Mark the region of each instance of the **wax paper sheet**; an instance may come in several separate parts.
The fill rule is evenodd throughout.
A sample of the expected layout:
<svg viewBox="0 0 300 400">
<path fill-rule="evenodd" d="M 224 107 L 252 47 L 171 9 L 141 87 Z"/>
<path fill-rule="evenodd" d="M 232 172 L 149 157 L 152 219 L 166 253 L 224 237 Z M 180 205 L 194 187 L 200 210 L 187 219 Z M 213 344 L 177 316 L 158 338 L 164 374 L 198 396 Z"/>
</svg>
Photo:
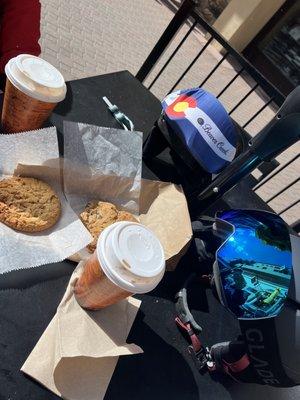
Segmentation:
<svg viewBox="0 0 300 400">
<path fill-rule="evenodd" d="M 134 131 L 101 127 L 79 123 L 64 121 L 64 189 L 68 200 L 73 209 L 78 213 L 83 210 L 87 202 L 93 199 L 99 199 L 112 202 L 120 208 L 138 215 L 139 207 L 139 196 L 141 185 L 142 159 L 142 133 Z"/>
<path fill-rule="evenodd" d="M 59 221 L 51 228 L 45 231 L 37 233 L 24 233 L 16 231 L 0 222 L 0 273 L 22 268 L 29 268 L 60 261 L 83 248 L 91 241 L 91 236 L 67 202 L 63 194 L 61 179 L 62 173 L 58 150 L 56 128 L 46 128 L 40 130 L 16 134 L 0 135 L 0 180 L 13 175 L 17 175 L 38 178 L 48 183 L 57 193 L 61 201 L 62 211 Z"/>
</svg>

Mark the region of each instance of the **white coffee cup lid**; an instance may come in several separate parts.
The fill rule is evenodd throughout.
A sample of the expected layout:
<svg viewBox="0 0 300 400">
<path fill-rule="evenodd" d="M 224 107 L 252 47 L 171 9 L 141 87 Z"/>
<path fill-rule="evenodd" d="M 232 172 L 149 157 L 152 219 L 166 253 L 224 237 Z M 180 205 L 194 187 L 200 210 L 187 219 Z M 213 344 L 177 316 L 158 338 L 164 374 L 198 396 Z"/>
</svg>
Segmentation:
<svg viewBox="0 0 300 400">
<path fill-rule="evenodd" d="M 165 270 L 165 260 L 163 248 L 159 240 L 150 229 L 138 223 L 122 221 L 114 224 L 105 229 L 100 235 L 97 246 L 97 255 L 102 268 L 109 279 L 125 290 L 134 293 L 145 293 L 153 289 L 160 282 Z"/>
<path fill-rule="evenodd" d="M 46 61 L 38 57 L 23 54 L 18 56 L 17 56 L 15 61 L 18 68 L 22 73 L 26 75 L 32 80 L 41 85 L 46 86 L 50 88 L 60 88 L 65 84 L 64 79 L 62 75 L 56 68 Z"/>
<path fill-rule="evenodd" d="M 32 55 L 22 54 L 10 60 L 5 67 L 5 72 L 8 78 L 12 83 L 16 87 L 21 91 L 30 96 L 39 100 L 49 102 L 58 102 L 64 99 L 66 94 L 66 87 L 64 79 L 61 73 L 51 64 L 41 58 Z"/>
</svg>

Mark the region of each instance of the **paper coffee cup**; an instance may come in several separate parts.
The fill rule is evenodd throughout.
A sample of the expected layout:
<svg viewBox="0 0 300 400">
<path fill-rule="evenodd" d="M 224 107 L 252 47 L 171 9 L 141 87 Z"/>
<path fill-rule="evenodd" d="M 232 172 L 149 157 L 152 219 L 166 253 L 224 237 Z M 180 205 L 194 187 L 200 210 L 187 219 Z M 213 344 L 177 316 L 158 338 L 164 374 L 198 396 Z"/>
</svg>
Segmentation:
<svg viewBox="0 0 300 400">
<path fill-rule="evenodd" d="M 90 309 L 99 309 L 115 303 L 135 293 L 145 293 L 154 289 L 162 279 L 165 271 L 165 259 L 163 249 L 161 243 L 151 230 L 141 224 L 130 222 L 118 222 L 104 229 L 98 240 L 97 247 L 93 255 L 86 263 L 83 273 L 76 283 L 74 291 L 77 300 L 82 307 Z"/>
<path fill-rule="evenodd" d="M 4 96 L 1 123 L 2 121 L 2 127 L 6 133 L 11 133 L 23 131 L 39 129 L 50 115 L 56 104 L 64 99 L 66 94 L 66 85 L 63 76 L 56 68 L 46 61 L 33 55 L 22 54 L 8 61 L 5 67 L 5 71 L 7 78 Z"/>
</svg>

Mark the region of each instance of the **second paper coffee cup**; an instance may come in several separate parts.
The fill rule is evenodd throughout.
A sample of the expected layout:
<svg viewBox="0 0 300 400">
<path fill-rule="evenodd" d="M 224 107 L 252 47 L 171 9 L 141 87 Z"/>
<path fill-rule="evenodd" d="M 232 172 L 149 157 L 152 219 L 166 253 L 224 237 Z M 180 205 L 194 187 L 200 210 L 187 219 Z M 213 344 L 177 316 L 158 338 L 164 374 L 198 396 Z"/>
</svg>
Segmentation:
<svg viewBox="0 0 300 400">
<path fill-rule="evenodd" d="M 165 259 L 163 249 L 161 243 L 151 230 L 141 224 L 130 222 L 118 222 L 105 229 L 100 235 L 95 252 L 87 261 L 82 274 L 76 283 L 74 290 L 77 301 L 82 307 L 93 310 L 100 309 L 115 303 L 133 294 L 149 292 L 155 288 L 161 280 L 165 271 Z"/>
<path fill-rule="evenodd" d="M 64 99 L 66 94 L 66 85 L 63 76 L 53 65 L 38 57 L 26 54 L 22 54 L 8 61 L 5 67 L 6 78 L 7 76 L 3 105 L 1 122 L 3 130 L 7 133 L 11 133 L 39 129 L 50 115 L 56 104 Z"/>
</svg>

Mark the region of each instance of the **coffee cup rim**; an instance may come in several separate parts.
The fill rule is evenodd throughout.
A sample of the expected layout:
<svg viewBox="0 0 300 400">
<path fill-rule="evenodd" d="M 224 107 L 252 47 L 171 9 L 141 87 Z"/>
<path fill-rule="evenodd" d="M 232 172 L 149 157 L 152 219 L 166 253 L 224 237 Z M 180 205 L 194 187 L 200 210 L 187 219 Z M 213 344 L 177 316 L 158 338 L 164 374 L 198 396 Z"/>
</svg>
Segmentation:
<svg viewBox="0 0 300 400">
<path fill-rule="evenodd" d="M 5 73 L 10 82 L 19 90 L 26 95 L 30 97 L 44 102 L 55 103 L 62 101 L 66 95 L 66 85 L 63 78 L 61 74 L 56 68 L 46 61 L 38 57 L 28 55 L 29 57 L 33 57 L 38 58 L 53 67 L 63 79 L 63 86 L 55 88 L 40 84 L 36 81 L 32 80 L 29 76 L 25 75 L 23 71 L 19 69 L 17 59 L 21 56 L 26 56 L 26 54 L 22 54 L 9 60 L 5 66 Z M 27 85 L 19 79 L 13 71 L 13 67 L 17 68 L 19 73 L 24 75 L 27 80 Z M 52 93 L 39 92 L 36 88 L 39 88 L 45 91 L 52 91 Z M 29 88 L 31 84 L 33 88 Z"/>
</svg>

